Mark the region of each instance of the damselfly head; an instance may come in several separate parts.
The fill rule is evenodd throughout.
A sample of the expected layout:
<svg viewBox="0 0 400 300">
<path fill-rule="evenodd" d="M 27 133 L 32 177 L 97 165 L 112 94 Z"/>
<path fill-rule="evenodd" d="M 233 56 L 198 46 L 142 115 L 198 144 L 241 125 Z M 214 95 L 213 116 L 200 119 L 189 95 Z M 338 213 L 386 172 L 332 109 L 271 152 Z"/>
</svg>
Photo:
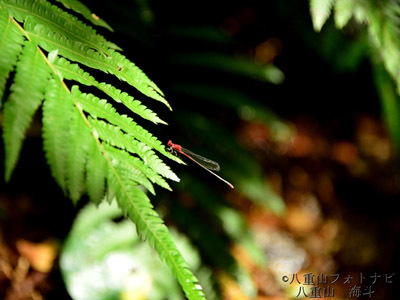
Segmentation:
<svg viewBox="0 0 400 300">
<path fill-rule="evenodd" d="M 172 147 L 173 145 L 172 141 L 170 139 L 167 144 L 168 147 Z"/>
</svg>

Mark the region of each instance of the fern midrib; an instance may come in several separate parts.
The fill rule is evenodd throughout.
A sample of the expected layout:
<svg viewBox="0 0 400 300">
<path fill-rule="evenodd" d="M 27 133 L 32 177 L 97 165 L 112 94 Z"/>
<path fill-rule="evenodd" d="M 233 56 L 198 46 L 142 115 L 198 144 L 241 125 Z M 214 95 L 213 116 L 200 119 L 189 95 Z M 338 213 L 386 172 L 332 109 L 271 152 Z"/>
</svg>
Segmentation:
<svg viewBox="0 0 400 300">
<path fill-rule="evenodd" d="M 60 30 L 60 31 L 65 32 L 69 34 L 84 44 L 88 44 L 94 49 L 100 50 L 108 54 L 106 50 L 104 49 L 99 49 L 99 47 L 91 41 L 86 40 L 77 35 L 73 32 L 69 31 L 48 19 L 43 17 L 42 16 L 35 13 L 33 11 L 27 10 L 18 6 L 14 6 L 10 4 L 4 4 L 5 6 L 9 6 L 15 8 L 13 9 L 19 10 L 29 15 L 31 15 L 39 19 L 44 21 L 44 25 L 46 22 L 51 24 Z M 74 25 L 74 24 L 70 19 L 66 18 L 61 14 L 57 15 L 70 24 Z"/>
</svg>

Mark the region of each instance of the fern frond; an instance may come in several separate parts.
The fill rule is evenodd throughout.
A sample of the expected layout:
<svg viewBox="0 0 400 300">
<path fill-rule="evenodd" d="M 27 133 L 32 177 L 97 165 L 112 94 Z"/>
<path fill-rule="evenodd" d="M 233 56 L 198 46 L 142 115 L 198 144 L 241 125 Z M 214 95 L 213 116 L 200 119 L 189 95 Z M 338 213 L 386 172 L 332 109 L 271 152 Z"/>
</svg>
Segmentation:
<svg viewBox="0 0 400 300">
<path fill-rule="evenodd" d="M 111 31 L 113 31 L 113 29 L 103 20 L 91 12 L 89 8 L 79 1 L 77 0 L 55 0 L 61 3 L 67 8 L 71 9 L 76 12 L 80 14 L 85 18 L 91 22 L 92 24 L 106 28 Z"/>
<path fill-rule="evenodd" d="M 85 191 L 93 202 L 99 203 L 105 194 L 107 199 L 116 198 L 121 208 L 137 225 L 138 231 L 142 239 L 147 239 L 174 272 L 189 299 L 205 299 L 200 286 L 181 255 L 167 229 L 142 190 L 142 186 L 154 194 L 153 183 L 171 189 L 163 177 L 178 181 L 179 179 L 157 155 L 156 151 L 173 160 L 182 163 L 180 159 L 169 153 L 158 139 L 127 116 L 119 114 L 112 105 L 90 94 L 82 94 L 76 85 L 70 91 L 63 78 L 71 79 L 85 85 L 94 86 L 116 101 L 121 103 L 142 117 L 156 123 L 165 123 L 153 112 L 127 94 L 106 83 L 99 83 L 96 79 L 68 60 L 111 74 L 135 87 L 145 95 L 161 102 L 170 107 L 160 89 L 134 64 L 114 49 L 115 47 L 93 29 L 68 13 L 44 0 L 1 0 L 1 35 L 7 43 L 16 44 L 12 50 L 2 71 L 0 84 L 3 91 L 9 73 L 16 63 L 16 72 L 10 96 L 4 107 L 4 137 L 6 152 L 6 178 L 8 179 L 17 160 L 26 129 L 43 98 L 43 140 L 46 157 L 54 177 L 64 191 L 75 203 Z M 20 56 L 20 61 L 16 62 L 24 36 L 27 40 Z M 59 0 L 77 6 L 79 11 L 79 1 L 69 0 Z M 13 21 L 14 30 L 9 34 L 6 29 Z M 9 45 L 2 44 L 0 39 L 1 50 Z M 47 59 L 42 49 L 49 53 Z M 64 58 L 54 58 L 57 54 Z M 24 23 L 23 27 L 16 22 Z M 8 11 L 10 19 L 4 9 Z"/>
<path fill-rule="evenodd" d="M 332 6 L 333 6 L 334 0 L 310 0 L 310 8 L 314 29 L 316 31 L 320 31 L 322 27 L 323 26 L 330 15 Z"/>
<path fill-rule="evenodd" d="M 47 161 L 50 167 L 52 174 L 65 193 L 67 189 L 66 181 L 67 151 L 67 142 L 69 138 L 69 127 L 72 116 L 75 109 L 70 95 L 61 84 L 59 80 L 50 80 L 43 105 L 43 112 L 42 121 L 43 127 L 42 131 L 43 137 L 43 144 Z"/>
<path fill-rule="evenodd" d="M 167 124 L 161 119 L 153 111 L 142 105 L 140 101 L 134 99 L 126 93 L 124 93 L 109 84 L 104 83 L 100 83 L 92 76 L 88 73 L 83 70 L 79 65 L 71 63 L 67 60 L 61 57 L 57 57 L 53 63 L 55 67 L 62 75 L 65 79 L 72 80 L 76 81 L 88 86 L 94 86 L 109 96 L 117 102 L 121 102 L 133 112 L 137 114 L 143 118 L 148 120 L 156 124 L 160 123 Z"/>
<path fill-rule="evenodd" d="M 370 3 L 364 7 L 364 14 L 369 23 L 368 27 L 369 33 L 373 43 L 381 57 L 386 68 L 396 82 L 399 92 L 400 90 L 400 81 L 399 77 L 400 73 L 400 66 L 399 62 L 400 56 L 400 37 L 398 32 L 398 27 L 395 19 L 396 13 L 390 14 L 390 4 L 381 6 L 377 4 Z M 399 3 L 395 6 L 399 7 Z"/>
<path fill-rule="evenodd" d="M 284 75 L 281 70 L 272 64 L 260 65 L 257 64 L 252 60 L 246 57 L 235 57 L 225 54 L 210 52 L 208 53 L 182 53 L 175 56 L 172 58 L 173 63 L 183 64 L 185 66 L 192 66 L 204 68 L 208 68 L 224 72 L 232 73 L 252 78 L 263 81 L 270 82 L 274 84 L 281 84 L 284 80 Z"/>
<path fill-rule="evenodd" d="M 188 299 L 198 300 L 205 300 L 204 294 L 196 278 L 191 272 L 183 257 L 177 248 L 167 228 L 154 210 L 148 198 L 143 192 L 136 188 L 132 182 L 118 176 L 120 170 L 118 165 L 115 169 L 116 176 L 109 176 L 108 179 L 109 184 L 115 187 L 116 196 L 119 206 L 123 210 L 124 214 L 129 216 L 136 224 L 139 236 L 143 239 L 146 238 L 153 248 L 155 248 L 159 255 L 167 264 L 172 270 L 183 288 Z"/>
<path fill-rule="evenodd" d="M 147 152 L 151 151 L 148 147 L 146 152 L 142 151 L 140 145 L 141 143 L 136 140 L 131 136 L 123 133 L 119 128 L 99 120 L 89 119 L 89 121 L 92 127 L 97 133 L 101 139 L 105 141 L 111 145 L 128 151 L 133 154 L 137 154 L 144 160 L 138 160 L 143 166 L 138 167 L 144 173 L 154 182 L 167 189 L 170 189 L 169 185 L 165 181 L 165 180 L 158 175 L 158 169 L 161 167 L 166 171 L 161 173 L 167 173 L 171 178 L 179 180 L 173 172 L 165 165 L 161 165 L 157 159 L 158 158 L 153 151 L 153 156 L 148 155 Z"/>
<path fill-rule="evenodd" d="M 400 95 L 400 63 L 399 65 L 400 57 L 400 5 L 399 1 L 362 1 L 340 0 L 310 0 L 310 4 L 311 8 L 318 12 L 319 16 L 313 15 L 313 21 L 315 30 L 319 30 L 329 15 L 333 2 L 335 2 L 335 23 L 338 28 L 342 28 L 349 20 L 353 16 L 357 22 L 366 24 L 371 41 L 384 64 L 386 69 L 395 81 Z"/>
<path fill-rule="evenodd" d="M 351 12 L 357 21 L 365 23 L 367 26 L 369 35 L 378 55 L 379 55 L 386 69 L 396 83 L 398 91 L 397 91 L 400 95 L 400 82 L 399 78 L 400 72 L 400 50 L 400 3 L 397 1 L 385 1 L 381 2 L 369 1 L 362 1 L 358 2 L 352 1 L 353 5 L 351 8 L 349 1 L 341 0 L 337 2 L 342 3 L 343 7 L 346 3 L 345 9 L 350 10 L 347 12 L 348 16 Z"/>
<path fill-rule="evenodd" d="M 81 43 L 87 45 L 87 47 L 94 49 L 102 53 L 107 53 L 111 44 L 102 36 L 98 34 L 93 28 L 83 23 L 79 19 L 45 0 L 37 0 L 33 1 L 29 0 L 2 0 L 3 4 L 16 19 L 20 22 L 26 21 L 27 17 L 36 24 L 42 24 L 54 32 L 67 37 L 67 38 Z"/>
<path fill-rule="evenodd" d="M 121 209 L 134 221 L 138 228 L 138 232 L 142 239 L 147 239 L 169 266 L 175 274 L 189 299 L 205 299 L 204 294 L 197 280 L 191 272 L 179 251 L 176 247 L 168 230 L 157 215 L 146 195 L 138 188 L 138 184 L 141 184 L 154 193 L 151 184 L 143 173 L 139 171 L 144 165 L 140 166 L 141 161 L 125 152 L 103 142 L 102 146 L 108 158 L 108 166 L 106 167 L 109 198 L 115 195 Z M 80 103 L 74 98 L 75 105 L 79 107 Z M 93 128 L 92 130 L 98 134 L 97 129 Z M 100 174 L 100 179 L 102 182 L 102 175 Z M 91 120 L 92 125 L 96 122 Z M 78 113 L 76 117 L 81 117 Z M 74 93 L 73 97 L 77 96 Z"/>
<path fill-rule="evenodd" d="M 11 93 L 7 101 L 4 106 L 4 130 L 3 135 L 5 146 L 5 179 L 9 180 L 18 158 L 26 131 L 32 119 L 35 112 L 42 102 L 48 79 L 50 76 L 50 70 L 44 61 L 35 44 L 30 42 L 26 42 L 19 60 L 16 66 L 17 72 L 14 79 L 14 82 L 11 87 Z"/>
<path fill-rule="evenodd" d="M 119 127 L 127 133 L 133 136 L 138 140 L 146 144 L 150 147 L 156 150 L 167 157 L 181 163 L 180 159 L 165 150 L 165 146 L 154 136 L 135 122 L 128 116 L 118 114 L 113 106 L 105 100 L 101 100 L 93 95 L 80 92 L 78 86 L 73 86 L 71 92 L 73 96 L 81 105 L 85 111 L 92 115 L 92 117 L 105 119 L 109 122 Z"/>
<path fill-rule="evenodd" d="M 8 12 L 4 9 L 0 8 L 0 108 L 2 103 L 2 99 L 4 92 L 5 87 L 9 74 L 13 69 L 17 61 L 17 57 L 21 51 L 23 42 L 24 41 L 22 33 L 20 32 L 9 17 Z"/>
<path fill-rule="evenodd" d="M 100 203 L 105 193 L 105 183 L 107 171 L 107 167 L 105 158 L 102 154 L 100 149 L 94 139 L 90 139 L 89 145 L 88 158 L 86 168 L 86 177 L 87 191 L 91 201 L 97 204 Z"/>
</svg>

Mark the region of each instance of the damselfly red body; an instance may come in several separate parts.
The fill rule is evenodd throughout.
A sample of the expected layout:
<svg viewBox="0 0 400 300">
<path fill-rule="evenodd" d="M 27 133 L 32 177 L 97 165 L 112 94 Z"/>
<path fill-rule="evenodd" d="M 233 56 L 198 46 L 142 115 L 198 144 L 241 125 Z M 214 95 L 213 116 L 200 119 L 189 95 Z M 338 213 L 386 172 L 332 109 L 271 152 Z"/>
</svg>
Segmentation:
<svg viewBox="0 0 400 300">
<path fill-rule="evenodd" d="M 218 163 L 216 162 L 196 154 L 184 148 L 177 144 L 174 144 L 170 139 L 167 144 L 171 152 L 179 153 L 185 156 L 206 170 L 212 174 L 219 179 L 226 183 L 229 187 L 234 188 L 233 185 L 213 172 L 211 171 L 219 171 L 220 167 Z"/>
</svg>

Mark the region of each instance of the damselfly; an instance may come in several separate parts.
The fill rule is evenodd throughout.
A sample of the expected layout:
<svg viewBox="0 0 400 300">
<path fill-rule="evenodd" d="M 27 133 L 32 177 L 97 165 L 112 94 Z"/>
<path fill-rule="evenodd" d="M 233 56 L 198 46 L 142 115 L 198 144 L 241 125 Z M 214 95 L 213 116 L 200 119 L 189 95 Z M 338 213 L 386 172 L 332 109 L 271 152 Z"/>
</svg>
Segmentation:
<svg viewBox="0 0 400 300">
<path fill-rule="evenodd" d="M 218 163 L 194 153 L 193 152 L 189 150 L 184 148 L 177 144 L 174 144 L 170 139 L 167 144 L 171 152 L 178 153 L 179 153 L 185 156 L 200 166 L 219 179 L 226 183 L 229 187 L 234 188 L 234 186 L 230 183 L 213 172 L 214 171 L 219 171 L 220 167 Z"/>
</svg>

